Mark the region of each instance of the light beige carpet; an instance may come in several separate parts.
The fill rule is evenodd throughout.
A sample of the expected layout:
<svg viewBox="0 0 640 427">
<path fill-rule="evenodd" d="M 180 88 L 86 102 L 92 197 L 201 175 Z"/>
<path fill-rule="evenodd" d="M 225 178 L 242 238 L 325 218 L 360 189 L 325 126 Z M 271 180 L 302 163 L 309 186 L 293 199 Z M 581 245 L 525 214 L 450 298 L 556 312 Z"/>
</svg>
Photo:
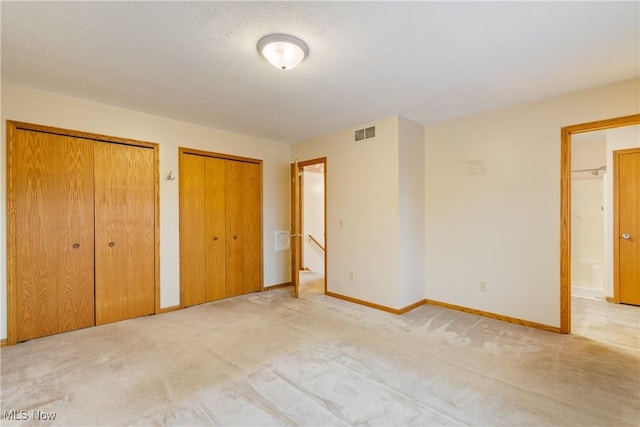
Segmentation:
<svg viewBox="0 0 640 427">
<path fill-rule="evenodd" d="M 161 315 L 141 318 L 30 341 L 1 350 L 1 425 L 398 425 L 550 425 L 619 426 L 640 424 L 640 356 L 576 336 L 563 336 L 426 305 L 400 317 L 325 296 L 317 292 L 303 292 L 302 299 L 293 300 L 291 287 L 212 303 Z M 24 411 L 31 417 L 27 421 L 6 420 L 7 410 Z M 34 421 L 33 410 L 56 413 L 54 421 Z"/>
</svg>

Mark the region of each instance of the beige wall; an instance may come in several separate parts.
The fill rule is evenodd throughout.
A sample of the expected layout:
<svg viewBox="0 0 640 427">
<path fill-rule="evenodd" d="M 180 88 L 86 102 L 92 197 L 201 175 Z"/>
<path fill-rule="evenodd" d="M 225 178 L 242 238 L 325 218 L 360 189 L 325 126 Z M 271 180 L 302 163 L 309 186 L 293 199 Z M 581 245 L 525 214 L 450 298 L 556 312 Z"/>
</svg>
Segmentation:
<svg viewBox="0 0 640 427">
<path fill-rule="evenodd" d="M 397 116 L 387 118 L 307 141 L 292 147 L 292 157 L 301 161 L 319 157 L 327 157 L 327 245 L 328 291 L 397 309 L 402 308 L 425 298 L 424 268 L 424 126 Z M 376 138 L 354 143 L 354 130 L 376 125 Z M 350 273 L 354 273 L 357 280 L 350 280 Z"/>
<path fill-rule="evenodd" d="M 1 337 L 6 338 L 6 189 L 6 120 L 13 120 L 134 139 L 158 143 L 160 148 L 160 262 L 161 307 L 179 305 L 178 185 L 178 181 L 165 181 L 164 177 L 170 170 L 177 176 L 178 164 L 178 146 L 193 148 L 254 158 L 263 159 L 264 281 L 265 286 L 289 282 L 289 251 L 275 252 L 274 231 L 289 228 L 289 186 L 288 182 L 290 150 L 289 145 L 236 134 L 105 105 L 62 96 L 10 84 L 2 83 L 2 138 L 0 172 L 2 179 L 0 189 L 2 202 L 0 206 L 0 283 L 0 305 Z"/>
<path fill-rule="evenodd" d="M 565 126 L 638 113 L 640 109 L 639 80 L 633 79 L 511 108 L 426 126 L 426 256 L 427 298 L 554 326 L 560 326 L 559 288 L 560 194 L 560 128 Z M 479 291 L 479 281 L 487 281 L 488 292 Z"/>
<path fill-rule="evenodd" d="M 425 249 L 425 162 L 424 126 L 400 117 L 399 125 L 399 251 L 397 255 L 399 264 L 399 307 L 405 307 L 425 298 L 425 271 L 424 267 Z"/>
<path fill-rule="evenodd" d="M 326 179 L 327 213 L 326 243 L 327 249 L 327 286 L 329 291 L 378 304 L 394 307 L 399 307 L 397 287 L 398 255 L 398 222 L 399 218 L 398 197 L 399 176 L 398 171 L 398 117 L 394 116 L 365 125 L 376 125 L 376 137 L 358 143 L 354 143 L 354 130 L 365 126 L 360 126 L 317 138 L 292 146 L 292 159 L 296 158 L 301 161 L 319 157 L 327 157 Z M 350 280 L 350 272 L 355 273 L 355 281 Z"/>
<path fill-rule="evenodd" d="M 5 119 L 11 119 L 160 143 L 160 178 L 170 170 L 177 172 L 177 146 L 183 146 L 264 159 L 264 244 L 265 286 L 289 281 L 289 251 L 274 252 L 273 231 L 289 229 L 289 161 L 327 156 L 327 207 L 328 291 L 399 309 L 423 297 L 559 327 L 560 149 L 560 128 L 568 125 L 638 113 L 640 104 L 638 78 L 524 105 L 423 127 L 395 115 L 366 125 L 376 125 L 377 137 L 355 144 L 353 132 L 358 126 L 291 146 L 7 84 L 2 85 L 2 119 L 1 198 L 6 201 Z M 161 180 L 161 306 L 170 306 L 179 303 L 178 248 L 178 183 Z M 0 209 L 0 277 L 6 278 L 6 203 Z M 6 285 L 3 279 L 0 294 L 1 336 L 6 337 Z M 479 281 L 487 281 L 488 292 L 479 292 Z M 424 239 L 412 237 L 413 232 L 424 235 Z M 348 279 L 352 271 L 357 280 Z"/>
</svg>

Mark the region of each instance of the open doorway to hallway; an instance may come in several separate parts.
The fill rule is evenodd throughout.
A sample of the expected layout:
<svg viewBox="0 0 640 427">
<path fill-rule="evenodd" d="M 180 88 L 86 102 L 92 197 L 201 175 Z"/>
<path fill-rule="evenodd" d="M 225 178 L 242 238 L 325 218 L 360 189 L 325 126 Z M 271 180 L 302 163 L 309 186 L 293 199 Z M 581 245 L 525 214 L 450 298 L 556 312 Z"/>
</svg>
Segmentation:
<svg viewBox="0 0 640 427">
<path fill-rule="evenodd" d="M 326 157 L 293 163 L 292 170 L 295 174 L 292 180 L 292 233 L 296 237 L 293 241 L 292 266 L 293 283 L 296 287 L 296 296 L 303 296 L 310 293 L 326 293 L 326 287 L 327 256 L 326 239 Z"/>
<path fill-rule="evenodd" d="M 324 292 L 325 252 L 325 214 L 324 203 L 325 187 L 324 180 L 325 176 L 324 163 L 315 163 L 301 167 L 300 185 L 301 189 L 300 196 L 301 207 L 300 211 L 301 215 L 300 223 L 303 236 L 301 240 L 301 262 L 300 281 L 302 293 L 309 292 Z"/>
</svg>

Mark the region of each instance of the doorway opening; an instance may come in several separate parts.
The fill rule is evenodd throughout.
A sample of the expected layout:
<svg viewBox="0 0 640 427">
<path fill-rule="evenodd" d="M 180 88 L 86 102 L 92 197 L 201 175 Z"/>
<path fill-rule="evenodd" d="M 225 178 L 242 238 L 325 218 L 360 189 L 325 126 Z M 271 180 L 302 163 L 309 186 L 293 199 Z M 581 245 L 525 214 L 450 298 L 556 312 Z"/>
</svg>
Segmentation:
<svg viewBox="0 0 640 427">
<path fill-rule="evenodd" d="M 636 230 L 640 225 L 637 215 L 628 215 L 629 207 L 620 201 L 631 199 L 619 191 L 630 177 L 621 177 L 620 163 L 617 159 L 622 153 L 636 150 L 640 152 L 640 114 L 567 127 L 562 129 L 561 198 L 561 287 L 560 291 L 561 332 L 577 334 L 592 339 L 638 351 L 639 328 L 637 324 L 637 312 L 640 308 L 620 304 L 620 285 L 637 287 L 640 296 L 640 284 L 636 278 L 626 283 L 624 279 L 625 272 L 632 270 L 631 276 L 638 274 L 640 238 L 619 243 L 625 233 L 620 229 L 630 227 Z M 631 223 L 620 220 L 631 216 Z"/>
<path fill-rule="evenodd" d="M 292 281 L 295 287 L 295 297 L 311 293 L 326 293 L 327 252 L 326 231 L 326 157 L 292 163 L 292 228 Z"/>
</svg>

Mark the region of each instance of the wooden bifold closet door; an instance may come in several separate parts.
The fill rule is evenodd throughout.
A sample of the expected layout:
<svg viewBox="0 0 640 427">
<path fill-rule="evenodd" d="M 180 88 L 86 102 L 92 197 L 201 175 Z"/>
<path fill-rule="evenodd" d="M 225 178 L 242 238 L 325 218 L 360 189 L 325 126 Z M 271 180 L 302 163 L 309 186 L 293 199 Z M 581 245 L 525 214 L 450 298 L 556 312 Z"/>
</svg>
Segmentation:
<svg viewBox="0 0 640 427">
<path fill-rule="evenodd" d="M 14 262 L 16 287 L 11 296 L 15 302 L 13 325 L 17 327 L 15 336 L 16 342 L 94 325 L 94 299 L 93 276 L 94 271 L 93 230 L 94 219 L 93 194 L 93 143 L 82 139 L 25 130 L 15 133 L 12 147 L 13 165 L 11 173 L 12 192 L 15 196 L 15 255 Z"/>
<path fill-rule="evenodd" d="M 225 298 L 225 244 L 226 240 L 225 217 L 225 169 L 224 160 L 196 155 L 183 155 L 180 160 L 180 207 L 181 229 L 180 235 L 181 243 L 181 274 L 182 306 L 189 306 L 219 299 Z"/>
<path fill-rule="evenodd" d="M 260 291 L 262 274 L 261 263 L 262 250 L 261 245 L 261 169 L 259 164 L 228 160 L 225 165 L 226 175 L 225 181 L 226 185 L 225 197 L 226 201 L 227 246 L 226 255 L 226 296 L 228 297 Z"/>
<path fill-rule="evenodd" d="M 97 325 L 154 313 L 155 308 L 154 295 L 154 249 L 155 245 L 154 232 L 154 203 L 153 150 L 141 147 L 101 142 L 96 142 L 94 150 L 95 200 L 95 244 L 96 264 L 95 273 L 96 321 Z"/>
<path fill-rule="evenodd" d="M 181 305 L 184 307 L 262 290 L 262 241 L 261 162 L 253 159 L 227 158 L 222 155 L 180 148 L 180 253 Z"/>
<path fill-rule="evenodd" d="M 134 141 L 36 125 L 7 121 L 8 215 L 8 344 L 34 338 L 129 318 L 155 313 L 157 281 L 157 145 Z"/>
</svg>

